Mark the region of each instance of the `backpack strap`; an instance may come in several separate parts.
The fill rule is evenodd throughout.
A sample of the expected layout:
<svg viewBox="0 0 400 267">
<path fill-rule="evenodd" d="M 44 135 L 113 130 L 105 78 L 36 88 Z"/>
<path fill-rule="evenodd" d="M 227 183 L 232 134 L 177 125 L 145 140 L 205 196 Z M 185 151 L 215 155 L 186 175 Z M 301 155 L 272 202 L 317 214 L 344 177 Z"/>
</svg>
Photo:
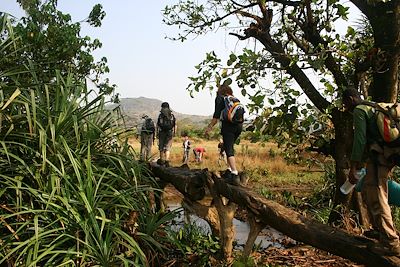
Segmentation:
<svg viewBox="0 0 400 267">
<path fill-rule="evenodd" d="M 393 119 L 391 113 L 387 110 L 385 109 L 377 103 L 375 102 L 363 100 L 360 104 L 363 105 L 365 105 L 375 108 L 375 110 L 383 113 L 388 116 L 392 121 Z"/>
</svg>

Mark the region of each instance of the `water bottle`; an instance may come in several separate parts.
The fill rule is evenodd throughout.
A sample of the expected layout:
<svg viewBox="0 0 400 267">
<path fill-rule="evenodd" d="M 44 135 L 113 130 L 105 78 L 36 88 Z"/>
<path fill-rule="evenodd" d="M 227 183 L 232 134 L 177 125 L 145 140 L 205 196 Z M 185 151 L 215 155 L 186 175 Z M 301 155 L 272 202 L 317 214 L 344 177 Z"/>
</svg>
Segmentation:
<svg viewBox="0 0 400 267">
<path fill-rule="evenodd" d="M 351 182 L 347 179 L 345 183 L 340 187 L 340 191 L 344 194 L 346 195 L 350 193 L 356 185 L 358 183 L 354 184 L 350 183 Z M 356 177 L 358 181 L 359 182 L 366 174 L 366 170 L 367 169 L 363 168 L 356 172 Z"/>
</svg>

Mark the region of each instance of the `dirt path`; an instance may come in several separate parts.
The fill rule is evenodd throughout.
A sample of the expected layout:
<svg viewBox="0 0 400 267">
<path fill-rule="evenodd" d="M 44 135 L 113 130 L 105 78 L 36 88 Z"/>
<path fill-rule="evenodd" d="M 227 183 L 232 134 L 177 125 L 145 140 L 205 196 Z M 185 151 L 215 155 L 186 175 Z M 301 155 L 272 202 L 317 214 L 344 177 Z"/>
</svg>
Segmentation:
<svg viewBox="0 0 400 267">
<path fill-rule="evenodd" d="M 274 266 L 296 266 L 319 267 L 361 267 L 365 265 L 358 265 L 354 263 L 349 260 L 328 253 L 303 244 L 302 244 L 289 248 L 281 249 L 279 248 L 271 247 L 263 251 L 253 253 L 253 257 L 257 257 L 259 263 L 267 265 L 268 264 Z"/>
</svg>

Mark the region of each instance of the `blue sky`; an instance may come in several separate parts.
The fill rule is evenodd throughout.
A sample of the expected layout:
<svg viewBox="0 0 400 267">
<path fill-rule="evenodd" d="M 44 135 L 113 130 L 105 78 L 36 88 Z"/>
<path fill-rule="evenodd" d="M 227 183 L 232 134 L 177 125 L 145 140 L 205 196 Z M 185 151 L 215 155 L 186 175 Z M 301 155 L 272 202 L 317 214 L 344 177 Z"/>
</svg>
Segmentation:
<svg viewBox="0 0 400 267">
<path fill-rule="evenodd" d="M 110 70 L 108 77 L 110 81 L 118 86 L 116 92 L 123 98 L 143 96 L 169 102 L 172 109 L 181 113 L 200 115 L 209 115 L 213 114 L 215 92 L 211 94 L 208 90 L 196 93 L 192 99 L 186 89 L 190 81 L 187 77 L 196 75 L 195 66 L 203 60 L 207 52 L 214 51 L 224 62 L 233 48 L 237 53 L 246 42 L 238 42 L 237 38 L 222 30 L 216 33 L 210 33 L 205 36 L 200 36 L 193 40 L 182 42 L 165 39 L 166 35 L 173 36 L 176 30 L 174 27 L 168 27 L 162 23 L 162 9 L 166 6 L 177 2 L 177 0 L 147 0 L 143 1 L 111 0 L 58 0 L 59 8 L 64 12 L 71 14 L 73 21 L 80 21 L 86 18 L 95 4 L 100 3 L 106 13 L 102 27 L 95 28 L 83 23 L 82 35 L 87 35 L 93 38 L 97 38 L 103 43 L 103 47 L 94 53 L 97 58 L 107 57 Z M 1 0 L 0 10 L 10 13 L 19 19 L 23 14 L 15 0 Z M 232 85 L 234 93 L 242 98 L 242 102 L 246 103 L 235 84 Z M 346 31 L 345 22 L 338 25 L 342 33 Z M 354 17 L 358 11 L 353 8 L 350 13 Z"/>
<path fill-rule="evenodd" d="M 169 0 L 160 1 L 156 0 L 137 1 L 109 0 L 59 0 L 59 9 L 72 15 L 73 21 L 80 21 L 86 18 L 95 4 L 101 3 L 106 14 L 102 27 L 98 28 L 87 26 L 82 27 L 82 33 L 93 38 L 97 38 L 103 43 L 103 47 L 95 53 L 96 57 L 107 57 L 110 70 L 109 76 L 111 83 L 115 83 L 118 87 L 117 91 L 122 98 L 143 96 L 169 102 L 173 110 L 186 114 L 209 115 L 213 113 L 214 94 L 206 91 L 195 94 L 195 98 L 191 98 L 185 89 L 189 83 L 188 77 L 196 73 L 194 66 L 203 60 L 206 52 L 215 51 L 219 56 L 227 55 L 230 51 L 226 42 L 236 42 L 235 37 L 229 36 L 224 32 L 209 35 L 185 42 L 172 41 L 164 38 L 167 34 L 172 35 L 176 29 L 167 26 L 162 23 L 162 9 L 175 1 Z M 0 10 L 10 13 L 19 19 L 23 14 L 15 0 L 2 0 Z"/>
</svg>

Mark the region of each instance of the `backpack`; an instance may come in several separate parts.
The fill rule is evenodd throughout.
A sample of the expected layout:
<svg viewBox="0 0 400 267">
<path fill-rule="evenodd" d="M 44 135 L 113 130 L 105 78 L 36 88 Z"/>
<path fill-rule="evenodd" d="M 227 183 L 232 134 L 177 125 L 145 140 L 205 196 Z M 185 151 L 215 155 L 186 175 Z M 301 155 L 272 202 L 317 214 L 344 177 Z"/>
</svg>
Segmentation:
<svg viewBox="0 0 400 267">
<path fill-rule="evenodd" d="M 376 121 L 378 129 L 383 139 L 386 143 L 390 143 L 395 144 L 394 141 L 400 141 L 399 137 L 400 137 L 400 103 L 377 103 L 363 100 L 361 104 L 373 107 L 375 109 Z M 398 143 L 400 142 L 395 142 Z"/>
<path fill-rule="evenodd" d="M 224 96 L 224 100 L 225 108 L 222 110 L 220 119 L 223 121 L 227 121 L 236 124 L 240 124 L 244 122 L 244 114 L 245 112 L 244 105 L 240 103 L 239 99 L 233 96 Z"/>
<path fill-rule="evenodd" d="M 146 118 L 142 127 L 141 131 L 143 132 L 150 133 L 154 133 L 155 131 L 155 125 L 152 119 L 150 118 Z"/>
<path fill-rule="evenodd" d="M 158 122 L 157 123 L 161 130 L 164 131 L 170 131 L 174 128 L 175 124 L 175 118 L 170 109 L 166 108 L 162 108 L 162 109 L 158 118 Z"/>
</svg>

